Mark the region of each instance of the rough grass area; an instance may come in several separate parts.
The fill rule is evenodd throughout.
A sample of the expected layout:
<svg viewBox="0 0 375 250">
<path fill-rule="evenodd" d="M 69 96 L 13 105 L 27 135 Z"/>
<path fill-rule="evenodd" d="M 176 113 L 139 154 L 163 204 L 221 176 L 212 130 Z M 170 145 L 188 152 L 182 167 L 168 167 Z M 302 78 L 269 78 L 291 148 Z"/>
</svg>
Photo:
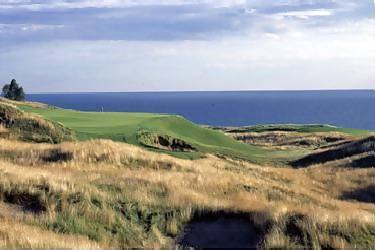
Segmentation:
<svg viewBox="0 0 375 250">
<path fill-rule="evenodd" d="M 0 138 L 2 138 L 6 139 L 10 138 L 10 133 L 6 127 L 5 129 L 5 126 L 0 124 Z"/>
<path fill-rule="evenodd" d="M 37 142 L 59 143 L 63 141 L 71 140 L 74 138 L 72 130 L 67 129 L 62 125 L 56 122 L 46 120 L 42 118 L 32 114 L 26 113 L 18 108 L 12 104 L 5 102 L 0 101 L 0 138 L 9 138 L 18 139 L 26 141 Z"/>
<path fill-rule="evenodd" d="M 375 182 L 374 184 L 355 190 L 346 192 L 342 194 L 341 198 L 343 199 L 350 200 L 356 200 L 362 202 L 364 202 L 375 203 Z"/>
<path fill-rule="evenodd" d="M 274 131 L 293 132 L 307 133 L 328 132 L 340 132 L 345 133 L 349 135 L 356 136 L 367 136 L 375 133 L 375 131 L 371 131 L 363 130 L 348 128 L 342 128 L 329 125 L 313 124 L 309 125 L 289 124 L 276 124 L 272 125 L 260 125 L 250 126 L 235 128 L 227 127 L 229 128 L 222 128 L 218 127 L 217 129 L 223 130 L 229 133 L 257 132 L 270 132 Z"/>
<path fill-rule="evenodd" d="M 261 248 L 277 247 L 282 248 L 300 247 L 327 248 L 371 248 L 375 243 L 375 204 L 351 199 L 343 200 L 343 195 L 372 186 L 375 175 L 375 168 L 358 169 L 321 167 L 298 169 L 259 166 L 243 161 L 217 158 L 212 156 L 197 160 L 185 160 L 145 150 L 131 145 L 105 140 L 96 140 L 85 142 L 66 142 L 58 145 L 50 144 L 37 144 L 0 139 L 0 248 L 19 247 L 36 247 L 116 248 L 137 247 L 150 248 L 173 247 L 184 228 L 199 218 L 219 215 L 232 222 L 233 214 L 241 215 L 257 235 L 257 246 Z"/>
<path fill-rule="evenodd" d="M 312 149 L 331 146 L 346 142 L 354 138 L 353 137 L 341 132 L 316 132 L 306 133 L 296 132 L 274 131 L 268 131 L 266 132 L 254 132 L 226 133 L 227 135 L 232 137 L 237 140 L 241 141 L 248 144 L 278 149 L 293 148 L 312 148 Z"/>
<path fill-rule="evenodd" d="M 375 163 L 374 159 L 375 153 L 375 136 L 370 136 L 370 137 L 363 139 L 358 140 L 335 147 L 314 152 L 296 161 L 292 162 L 292 165 L 298 167 L 304 167 L 318 164 L 322 164 L 333 161 L 337 161 L 343 159 L 349 158 L 354 160 L 348 160 L 348 166 L 357 167 L 375 167 Z M 359 154 L 360 158 L 356 158 Z"/>
</svg>

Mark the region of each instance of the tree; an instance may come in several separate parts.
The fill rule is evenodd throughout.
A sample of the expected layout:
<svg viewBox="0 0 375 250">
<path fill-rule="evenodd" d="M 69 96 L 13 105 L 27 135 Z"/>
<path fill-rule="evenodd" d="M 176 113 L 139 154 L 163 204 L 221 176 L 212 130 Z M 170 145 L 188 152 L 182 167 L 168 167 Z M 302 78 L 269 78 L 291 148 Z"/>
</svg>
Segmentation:
<svg viewBox="0 0 375 250">
<path fill-rule="evenodd" d="M 24 101 L 25 99 L 25 94 L 23 88 L 18 85 L 15 79 L 12 79 L 11 83 L 9 84 L 4 85 L 2 91 L 2 96 L 8 99 L 13 100 L 20 101 Z"/>
</svg>

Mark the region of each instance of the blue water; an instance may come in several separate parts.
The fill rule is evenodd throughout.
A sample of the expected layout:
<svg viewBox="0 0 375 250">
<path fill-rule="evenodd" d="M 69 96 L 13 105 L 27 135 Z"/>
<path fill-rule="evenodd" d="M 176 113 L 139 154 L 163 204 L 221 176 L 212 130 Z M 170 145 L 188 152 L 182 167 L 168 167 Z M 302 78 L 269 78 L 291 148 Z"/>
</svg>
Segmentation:
<svg viewBox="0 0 375 250">
<path fill-rule="evenodd" d="M 260 124 L 290 123 L 309 124 L 329 124 L 344 127 L 366 129 L 375 129 L 375 90 L 361 90 L 359 91 L 249 91 L 227 92 L 160 92 L 126 93 L 88 93 L 66 94 L 31 94 L 27 96 L 28 100 L 42 102 L 65 108 L 87 111 L 100 111 L 103 106 L 104 111 L 148 112 L 178 114 L 196 123 L 221 126 L 240 126 Z"/>
</svg>

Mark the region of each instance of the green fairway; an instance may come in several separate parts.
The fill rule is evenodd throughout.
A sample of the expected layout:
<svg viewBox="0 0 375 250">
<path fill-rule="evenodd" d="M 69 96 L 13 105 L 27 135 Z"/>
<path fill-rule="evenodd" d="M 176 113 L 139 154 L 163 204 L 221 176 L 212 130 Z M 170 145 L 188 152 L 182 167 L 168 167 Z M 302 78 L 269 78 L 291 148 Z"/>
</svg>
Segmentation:
<svg viewBox="0 0 375 250">
<path fill-rule="evenodd" d="M 235 140 L 227 136 L 221 131 L 215 130 L 197 125 L 187 120 L 180 116 L 163 114 L 139 113 L 111 112 L 87 112 L 49 107 L 38 107 L 30 105 L 24 105 L 18 104 L 17 106 L 24 111 L 38 114 L 46 119 L 61 123 L 66 127 L 72 129 L 75 133 L 78 140 L 101 139 L 110 139 L 116 141 L 124 142 L 139 146 L 145 146 L 136 138 L 140 131 L 148 131 L 154 134 L 165 135 L 182 140 L 194 147 L 197 151 L 186 152 L 166 150 L 155 148 L 145 147 L 149 149 L 160 152 L 164 152 L 182 158 L 196 159 L 207 153 L 211 153 L 254 162 L 263 164 L 268 163 L 274 164 L 287 162 L 298 158 L 308 153 L 305 149 L 272 150 L 246 144 Z M 367 135 L 368 131 L 338 128 L 330 126 L 322 125 L 260 125 L 250 127 L 238 128 L 239 130 L 252 132 L 269 131 L 275 129 L 280 129 L 303 132 L 318 132 L 339 131 L 348 133 L 354 135 Z"/>
<path fill-rule="evenodd" d="M 168 135 L 185 141 L 193 146 L 198 150 L 195 152 L 175 152 L 157 149 L 151 149 L 158 151 L 164 151 L 175 156 L 183 158 L 196 158 L 201 156 L 205 153 L 212 153 L 257 162 L 263 162 L 269 158 L 282 158 L 288 154 L 285 152 L 277 152 L 245 144 L 228 137 L 224 133 L 210 129 L 204 128 L 189 121 L 180 116 L 173 115 L 142 113 L 108 112 L 84 112 L 51 107 L 47 108 L 38 108 L 27 105 L 18 105 L 18 107 L 27 112 L 37 113 L 46 119 L 58 122 L 75 131 L 76 135 L 79 140 L 97 139 L 100 138 L 124 142 L 140 146 L 142 146 L 137 139 L 137 134 L 139 130 L 144 130 L 156 133 Z"/>
</svg>

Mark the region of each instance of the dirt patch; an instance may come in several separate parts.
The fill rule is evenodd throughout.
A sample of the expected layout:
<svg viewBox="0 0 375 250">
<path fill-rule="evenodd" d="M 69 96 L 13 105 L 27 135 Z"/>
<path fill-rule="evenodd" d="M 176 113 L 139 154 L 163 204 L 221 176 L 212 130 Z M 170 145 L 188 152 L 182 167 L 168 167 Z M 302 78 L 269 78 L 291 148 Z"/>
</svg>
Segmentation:
<svg viewBox="0 0 375 250">
<path fill-rule="evenodd" d="M 370 186 L 353 191 L 349 192 L 346 192 L 342 194 L 341 199 L 348 200 L 355 200 L 360 202 L 364 202 L 371 203 L 375 204 L 375 185 L 370 185 Z"/>
<path fill-rule="evenodd" d="M 260 243 L 261 238 L 255 227 L 252 224 L 249 216 L 232 213 L 217 213 L 211 214 L 201 215 L 195 218 L 185 226 L 182 232 L 177 236 L 176 241 L 177 248 L 185 248 L 189 247 L 198 248 L 254 248 Z"/>
</svg>

